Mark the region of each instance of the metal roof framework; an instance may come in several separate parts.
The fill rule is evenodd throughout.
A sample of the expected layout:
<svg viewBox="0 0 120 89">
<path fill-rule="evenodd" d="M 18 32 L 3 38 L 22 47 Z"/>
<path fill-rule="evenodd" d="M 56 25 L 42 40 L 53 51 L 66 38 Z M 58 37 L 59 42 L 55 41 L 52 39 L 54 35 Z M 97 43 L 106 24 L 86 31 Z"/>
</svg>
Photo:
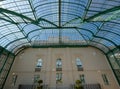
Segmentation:
<svg viewBox="0 0 120 89">
<path fill-rule="evenodd" d="M 20 48 L 27 47 L 38 47 L 59 46 L 79 46 L 90 45 L 98 48 L 102 50 L 106 54 L 112 51 L 117 48 L 118 50 L 120 47 L 120 1 L 118 0 L 66 0 L 4 0 L 0 1 L 0 46 L 1 46 L 13 53 L 16 53 Z"/>
<path fill-rule="evenodd" d="M 120 0 L 0 0 L 0 46 L 3 48 L 0 55 L 4 54 L 3 53 L 3 50 L 7 50 L 15 56 L 22 50 L 23 50 L 28 47 L 75 47 L 92 46 L 97 48 L 103 52 L 106 56 L 120 86 Z M 7 79 L 5 79 L 4 84 L 6 80 Z"/>
</svg>

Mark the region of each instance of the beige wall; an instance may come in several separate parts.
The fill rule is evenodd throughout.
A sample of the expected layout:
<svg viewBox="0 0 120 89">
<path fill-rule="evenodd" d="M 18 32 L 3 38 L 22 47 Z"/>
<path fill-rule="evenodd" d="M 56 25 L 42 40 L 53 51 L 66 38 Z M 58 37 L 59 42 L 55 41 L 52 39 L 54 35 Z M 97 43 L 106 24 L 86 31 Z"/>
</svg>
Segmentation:
<svg viewBox="0 0 120 89">
<path fill-rule="evenodd" d="M 118 85 L 115 79 L 106 60 L 107 60 L 103 53 L 97 49 L 90 47 L 87 47 L 83 48 L 30 48 L 25 50 L 17 56 L 14 63 L 11 71 L 7 80 L 7 82 L 5 86 L 5 89 L 10 89 L 11 86 L 11 89 L 17 89 L 17 86 L 20 84 L 33 84 L 34 75 L 37 74 L 39 74 L 41 78 L 44 82 L 44 84 L 48 84 L 50 88 L 51 87 L 55 87 L 56 85 L 56 60 L 57 58 L 61 58 L 62 60 L 62 66 L 63 82 L 61 86 L 67 87 L 75 82 L 75 80 L 79 79 L 79 75 L 82 74 L 86 75 L 85 76 L 85 82 L 88 83 L 99 83 L 102 85 L 103 89 L 119 89 Z M 43 66 L 41 72 L 34 72 L 37 60 L 39 58 L 43 59 Z M 83 64 L 84 71 L 77 71 L 75 60 L 78 56 L 81 60 Z M 16 84 L 13 88 L 11 85 L 11 79 L 12 73 L 16 73 L 18 76 L 16 83 Z M 103 78 L 102 80 L 101 74 L 106 74 L 109 80 L 110 84 L 111 85 L 104 85 Z"/>
</svg>

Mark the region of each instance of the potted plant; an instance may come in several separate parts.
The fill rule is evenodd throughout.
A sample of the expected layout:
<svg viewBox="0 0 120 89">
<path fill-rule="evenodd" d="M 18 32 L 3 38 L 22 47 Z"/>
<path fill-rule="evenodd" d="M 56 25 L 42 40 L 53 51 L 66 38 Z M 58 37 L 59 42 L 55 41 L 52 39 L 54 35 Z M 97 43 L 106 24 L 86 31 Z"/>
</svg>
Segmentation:
<svg viewBox="0 0 120 89">
<path fill-rule="evenodd" d="M 83 83 L 79 80 L 76 80 L 75 83 L 75 89 L 83 89 L 83 87 L 81 83 Z"/>
<path fill-rule="evenodd" d="M 43 82 L 43 80 L 38 80 L 38 84 L 37 89 L 42 89 L 43 87 L 43 85 L 41 85 Z"/>
</svg>

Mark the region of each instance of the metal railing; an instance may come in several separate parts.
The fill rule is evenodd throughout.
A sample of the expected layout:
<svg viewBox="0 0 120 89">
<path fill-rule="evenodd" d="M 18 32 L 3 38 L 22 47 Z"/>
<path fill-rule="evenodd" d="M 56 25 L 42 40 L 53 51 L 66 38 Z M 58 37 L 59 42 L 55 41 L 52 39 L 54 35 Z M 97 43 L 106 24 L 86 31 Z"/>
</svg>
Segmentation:
<svg viewBox="0 0 120 89">
<path fill-rule="evenodd" d="M 41 89 L 75 89 L 75 85 L 73 84 L 72 84 L 69 86 L 59 86 L 49 87 L 49 86 L 45 84 L 41 86 L 43 86 L 43 88 Z M 100 85 L 101 84 L 83 84 L 82 87 L 83 85 L 83 89 L 102 89 Z M 18 89 L 37 89 L 37 85 L 25 85 L 21 84 L 21 86 L 20 84 Z"/>
<path fill-rule="evenodd" d="M 18 88 L 19 89 L 37 89 L 37 85 L 25 85 L 27 84 L 23 85 L 25 84 L 20 84 Z M 48 85 L 42 85 L 43 87 L 43 89 L 48 89 Z"/>
<path fill-rule="evenodd" d="M 83 84 L 82 87 L 83 85 L 83 89 L 102 89 L 100 84 Z M 75 85 L 73 85 L 75 84 L 71 85 L 72 89 L 75 89 Z"/>
</svg>

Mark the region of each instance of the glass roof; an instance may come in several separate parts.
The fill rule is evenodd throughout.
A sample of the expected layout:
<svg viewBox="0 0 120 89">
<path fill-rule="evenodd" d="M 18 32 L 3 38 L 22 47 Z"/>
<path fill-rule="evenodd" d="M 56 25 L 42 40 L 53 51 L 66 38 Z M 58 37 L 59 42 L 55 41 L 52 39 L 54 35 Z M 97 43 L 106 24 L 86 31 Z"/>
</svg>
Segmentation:
<svg viewBox="0 0 120 89">
<path fill-rule="evenodd" d="M 100 49 L 104 52 L 106 53 L 114 49 L 115 48 L 119 48 L 120 46 L 120 0 L 0 0 L 0 46 L 1 46 L 10 51 L 14 53 L 20 48 L 29 46 L 30 47 L 54 46 L 85 46 L 90 45 L 96 47 Z"/>
</svg>

